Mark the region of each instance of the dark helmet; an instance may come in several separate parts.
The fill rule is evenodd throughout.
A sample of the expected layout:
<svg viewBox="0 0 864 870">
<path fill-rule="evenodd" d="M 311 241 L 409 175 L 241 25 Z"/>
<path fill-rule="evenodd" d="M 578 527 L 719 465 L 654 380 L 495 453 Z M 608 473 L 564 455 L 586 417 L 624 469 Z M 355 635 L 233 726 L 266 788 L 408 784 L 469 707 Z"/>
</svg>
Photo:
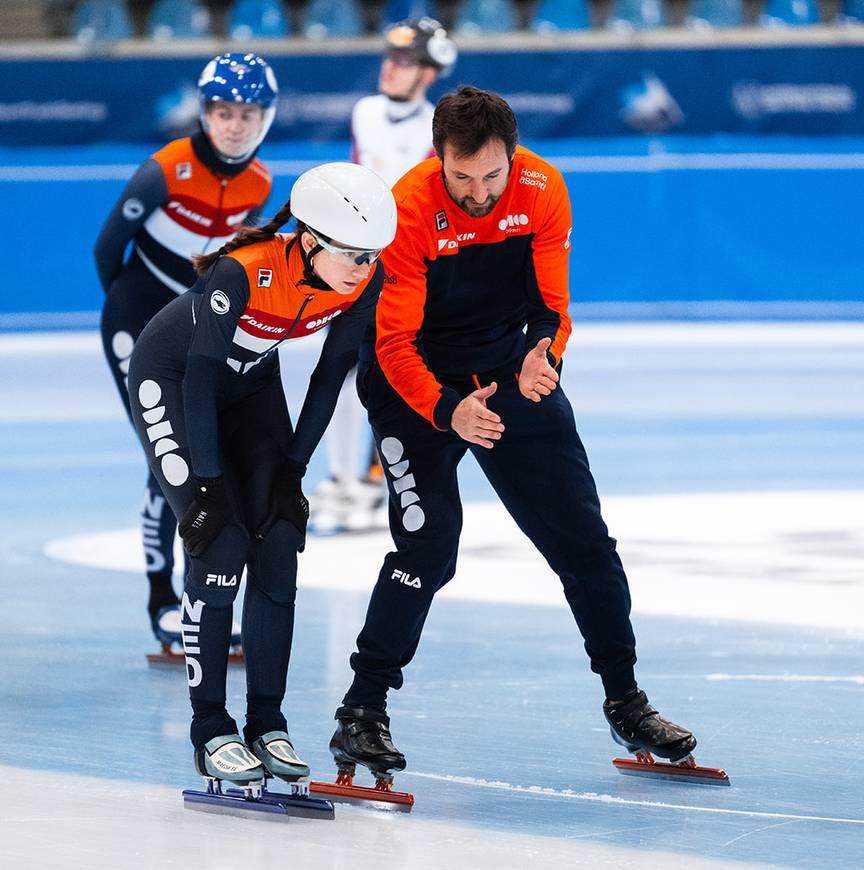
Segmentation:
<svg viewBox="0 0 864 870">
<path fill-rule="evenodd" d="M 456 62 L 458 55 L 457 47 L 444 28 L 438 21 L 430 17 L 423 17 L 404 20 L 392 26 L 386 31 L 387 55 L 393 59 L 408 58 L 419 64 L 432 67 L 441 72 L 448 73 Z"/>
</svg>

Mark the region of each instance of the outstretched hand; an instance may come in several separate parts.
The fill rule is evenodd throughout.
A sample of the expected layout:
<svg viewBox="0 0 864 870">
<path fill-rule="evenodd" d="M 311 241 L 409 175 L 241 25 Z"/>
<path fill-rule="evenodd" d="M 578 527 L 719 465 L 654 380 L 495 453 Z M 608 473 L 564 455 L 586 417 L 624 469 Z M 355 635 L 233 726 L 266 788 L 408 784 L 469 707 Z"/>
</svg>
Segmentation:
<svg viewBox="0 0 864 870">
<path fill-rule="evenodd" d="M 521 394 L 525 397 L 535 402 L 540 402 L 543 396 L 548 396 L 556 387 L 560 376 L 550 364 L 546 353 L 551 345 L 551 339 L 547 337 L 540 340 L 536 346 L 525 357 L 519 377 L 518 383 Z"/>
<path fill-rule="evenodd" d="M 486 400 L 497 391 L 497 383 L 493 382 L 487 386 L 479 389 L 468 395 L 456 406 L 451 419 L 451 428 L 464 440 L 488 448 L 493 448 L 493 442 L 499 439 L 504 428 L 499 416 L 487 408 Z"/>
</svg>

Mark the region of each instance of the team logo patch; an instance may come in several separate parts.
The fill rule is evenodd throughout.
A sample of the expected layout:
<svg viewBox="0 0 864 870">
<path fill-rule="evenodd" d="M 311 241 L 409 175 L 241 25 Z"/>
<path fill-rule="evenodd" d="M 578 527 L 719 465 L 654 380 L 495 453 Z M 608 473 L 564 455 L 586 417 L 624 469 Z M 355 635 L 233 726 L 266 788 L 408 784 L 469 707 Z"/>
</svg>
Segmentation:
<svg viewBox="0 0 864 870">
<path fill-rule="evenodd" d="M 142 201 L 137 198 L 133 197 L 128 199 L 123 203 L 122 212 L 125 219 L 130 220 L 136 220 L 141 217 L 144 211 L 144 206 Z"/>
<path fill-rule="evenodd" d="M 447 219 L 446 212 L 442 210 L 436 213 L 435 216 L 436 229 L 439 231 L 449 228 L 449 224 Z"/>
<path fill-rule="evenodd" d="M 271 269 L 258 268 L 258 273 L 257 284 L 258 288 L 267 288 L 271 286 L 273 273 Z"/>
<path fill-rule="evenodd" d="M 210 306 L 213 312 L 220 315 L 227 313 L 231 307 L 227 296 L 222 290 L 215 290 L 210 297 Z"/>
<path fill-rule="evenodd" d="M 192 177 L 192 166 L 190 162 L 183 162 L 176 165 L 176 175 L 177 179 L 184 180 L 188 179 Z"/>
</svg>

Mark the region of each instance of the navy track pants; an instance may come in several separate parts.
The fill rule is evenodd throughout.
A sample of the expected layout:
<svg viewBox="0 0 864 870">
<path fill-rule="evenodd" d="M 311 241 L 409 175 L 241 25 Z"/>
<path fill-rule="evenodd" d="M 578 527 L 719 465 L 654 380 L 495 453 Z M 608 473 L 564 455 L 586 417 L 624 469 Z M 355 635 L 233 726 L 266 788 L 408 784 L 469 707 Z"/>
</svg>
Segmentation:
<svg viewBox="0 0 864 870">
<path fill-rule="evenodd" d="M 390 527 L 396 549 L 385 556 L 351 663 L 356 676 L 343 702 L 352 706 L 385 704 L 388 689 L 402 687 L 404 667 L 413 659 L 434 594 L 454 576 L 463 517 L 455 469 L 469 448 L 506 508 L 561 580 L 565 596 L 584 639 L 592 670 L 600 675 L 608 698 L 620 698 L 634 686 L 635 642 L 629 617 L 630 597 L 625 572 L 601 514 L 596 488 L 569 401 L 560 386 L 537 404 L 520 395 L 513 367 L 496 373 L 497 389 L 487 405 L 501 417 L 506 431 L 491 450 L 467 443 L 452 432 L 440 432 L 415 412 L 393 391 L 377 364 L 368 364 L 359 372 L 358 389 L 367 409 L 386 475 L 390 497 Z M 476 385 L 450 382 L 466 396 Z"/>
</svg>

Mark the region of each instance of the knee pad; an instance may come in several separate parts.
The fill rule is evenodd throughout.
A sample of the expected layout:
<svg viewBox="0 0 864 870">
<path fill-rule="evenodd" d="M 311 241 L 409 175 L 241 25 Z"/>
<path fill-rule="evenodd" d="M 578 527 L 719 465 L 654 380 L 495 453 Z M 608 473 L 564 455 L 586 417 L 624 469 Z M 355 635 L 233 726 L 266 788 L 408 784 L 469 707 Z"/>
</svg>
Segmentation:
<svg viewBox="0 0 864 870">
<path fill-rule="evenodd" d="M 277 604 L 292 605 L 296 596 L 297 552 L 296 547 L 297 533 L 285 520 L 275 524 L 263 541 L 254 543 L 249 576 L 249 582 Z"/>
<path fill-rule="evenodd" d="M 227 526 L 210 545 L 202 556 L 189 559 L 189 567 L 185 589 L 191 600 L 202 600 L 205 604 L 215 607 L 226 607 L 231 605 L 236 597 L 245 565 L 248 543 L 248 537 L 243 530 L 235 526 Z"/>
</svg>

